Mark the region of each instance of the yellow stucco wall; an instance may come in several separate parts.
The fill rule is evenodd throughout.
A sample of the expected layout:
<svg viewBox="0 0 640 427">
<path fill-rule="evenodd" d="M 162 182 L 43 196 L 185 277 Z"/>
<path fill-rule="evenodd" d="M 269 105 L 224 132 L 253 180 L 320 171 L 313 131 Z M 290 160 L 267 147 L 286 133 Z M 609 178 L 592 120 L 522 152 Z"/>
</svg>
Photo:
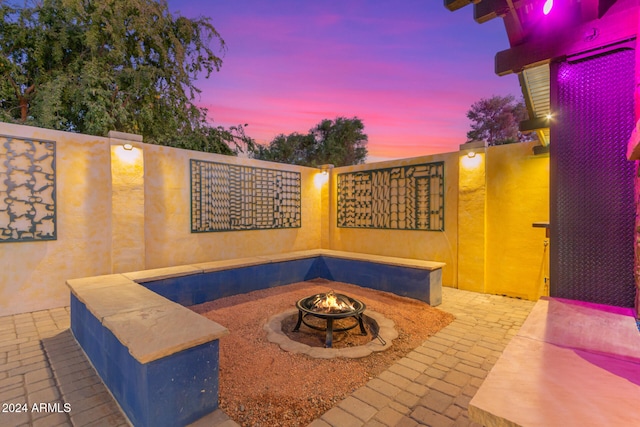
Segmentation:
<svg viewBox="0 0 640 427">
<path fill-rule="evenodd" d="M 37 128 L 0 123 L 0 134 L 23 138 L 43 139 L 56 142 L 56 172 L 57 240 L 33 242 L 0 243 L 0 265 L 4 266 L 0 279 L 0 316 L 68 305 L 69 301 L 69 292 L 65 283 L 67 279 L 111 273 L 111 198 L 105 199 L 105 195 L 111 195 L 110 154 L 108 139 L 54 131 Z"/>
<path fill-rule="evenodd" d="M 548 220 L 548 156 L 532 156 L 532 144 L 517 144 L 488 148 L 469 163 L 464 153 L 457 152 L 333 169 L 325 181 L 317 169 L 191 151 L 135 142 L 134 149 L 124 155 L 118 138 L 103 138 L 0 123 L 0 135 L 56 141 L 56 163 L 57 241 L 0 243 L 0 262 L 5 268 L 0 278 L 0 316 L 68 305 L 67 279 L 135 270 L 319 248 L 439 261 L 447 264 L 443 271 L 443 284 L 468 290 L 516 296 L 534 300 L 546 292 L 543 279 L 548 276 L 548 251 L 544 229 L 531 227 L 532 223 Z M 300 172 L 302 180 L 302 227 L 293 229 L 190 233 L 190 159 L 210 161 Z M 445 232 L 337 228 L 337 173 L 440 161 L 445 163 Z"/>
<path fill-rule="evenodd" d="M 185 264 L 319 248 L 321 237 L 321 188 L 317 188 L 314 178 L 320 171 L 315 169 L 198 152 L 147 144 L 144 148 L 145 204 L 146 268 L 155 268 Z M 190 210 L 190 159 L 194 159 L 301 172 L 302 218 L 302 227 L 290 229 L 237 231 L 202 233 L 191 233 Z"/>
<path fill-rule="evenodd" d="M 476 292 L 485 292 L 486 282 L 485 260 L 486 256 L 486 186 L 486 157 L 485 149 L 477 150 L 476 148 L 474 157 L 469 157 L 466 152 L 460 152 L 459 157 L 455 159 L 459 174 L 458 205 L 458 288 Z"/>
<path fill-rule="evenodd" d="M 548 276 L 548 247 L 544 229 L 531 227 L 534 222 L 547 222 L 549 218 L 549 155 L 534 156 L 532 150 L 534 143 L 521 143 L 487 148 L 486 263 L 486 293 L 514 296 L 534 300 L 549 293 L 543 279 Z"/>
<path fill-rule="evenodd" d="M 443 285 L 457 287 L 457 264 L 456 260 L 458 232 L 457 227 L 457 206 L 458 176 L 457 163 L 458 153 L 448 153 L 370 164 L 336 168 L 332 174 L 331 185 L 331 208 L 329 226 L 330 249 L 366 253 L 387 256 L 405 257 L 433 261 L 444 262 L 448 265 L 443 270 Z M 440 161 L 445 161 L 445 223 L 444 232 L 432 231 L 361 229 L 341 228 L 337 227 L 336 209 L 337 199 L 337 174 L 347 172 L 370 169 L 376 169 Z"/>
<path fill-rule="evenodd" d="M 332 177 L 333 165 L 326 165 L 324 172 L 314 178 L 316 185 L 321 191 L 321 222 L 320 226 L 321 236 L 320 247 L 323 249 L 331 249 L 330 236 L 331 210 L 331 183 L 330 181 Z"/>
<path fill-rule="evenodd" d="M 66 279 L 217 260 L 319 248 L 321 244 L 322 184 L 315 178 L 320 172 L 316 169 L 197 152 L 135 142 L 133 150 L 124 152 L 121 145 L 126 141 L 115 138 L 103 138 L 0 123 L 0 134 L 23 138 L 34 138 L 56 142 L 57 240 L 52 241 L 0 243 L 0 263 L 8 267 L 0 277 L 0 316 L 69 305 L 69 292 L 65 283 Z M 301 172 L 302 184 L 302 227 L 293 229 L 242 231 L 210 233 L 190 233 L 190 177 L 189 162 L 191 158 L 203 160 Z"/>
<path fill-rule="evenodd" d="M 118 139 L 111 139 L 111 165 L 112 187 L 111 199 L 112 209 L 112 273 L 119 273 L 145 269 L 145 249 L 146 245 L 144 229 L 145 217 L 144 166 L 143 144 L 138 144 L 134 147 L 131 141 Z M 123 145 L 127 143 L 132 146 L 126 150 Z"/>
</svg>

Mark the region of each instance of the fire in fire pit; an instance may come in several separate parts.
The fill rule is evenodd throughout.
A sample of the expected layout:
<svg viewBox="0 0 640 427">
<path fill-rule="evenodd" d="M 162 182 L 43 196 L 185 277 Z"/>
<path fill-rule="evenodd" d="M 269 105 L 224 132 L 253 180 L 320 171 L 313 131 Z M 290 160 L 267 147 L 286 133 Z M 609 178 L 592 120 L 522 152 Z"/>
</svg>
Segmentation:
<svg viewBox="0 0 640 427">
<path fill-rule="evenodd" d="M 333 291 L 329 291 L 329 292 L 317 295 L 312 304 L 311 309 L 313 312 L 322 313 L 346 313 L 354 311 L 355 309 L 351 303 L 349 298 L 341 294 L 337 294 Z"/>
<path fill-rule="evenodd" d="M 362 314 L 366 307 L 364 303 L 348 296 L 330 291 L 330 292 L 314 295 L 300 300 L 296 303 L 299 313 L 297 323 L 293 331 L 298 331 L 302 323 L 313 329 L 320 330 L 326 330 L 326 336 L 325 347 L 332 348 L 333 332 L 347 331 L 359 325 L 362 335 L 367 335 L 362 318 Z M 343 319 L 353 317 L 356 321 L 350 326 L 334 329 L 333 324 L 334 319 Z M 326 328 L 321 328 L 305 321 L 306 316 L 313 316 L 322 319 L 326 319 Z"/>
</svg>

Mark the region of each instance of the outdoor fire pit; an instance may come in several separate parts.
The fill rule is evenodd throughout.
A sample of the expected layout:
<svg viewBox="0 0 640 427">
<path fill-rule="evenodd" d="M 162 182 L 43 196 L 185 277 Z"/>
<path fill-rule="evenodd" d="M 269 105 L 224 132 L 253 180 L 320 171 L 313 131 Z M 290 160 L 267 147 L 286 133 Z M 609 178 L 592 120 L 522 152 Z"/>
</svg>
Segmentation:
<svg viewBox="0 0 640 427">
<path fill-rule="evenodd" d="M 296 304 L 298 311 L 298 318 L 297 323 L 293 331 L 298 331 L 303 322 L 307 327 L 317 330 L 326 331 L 326 337 L 325 348 L 331 348 L 333 340 L 333 332 L 340 332 L 352 329 L 359 325 L 362 335 L 367 335 L 363 322 L 362 314 L 366 307 L 364 303 L 348 296 L 331 291 L 326 293 L 322 293 L 301 299 Z M 354 318 L 354 322 L 350 325 L 334 328 L 334 319 Z M 326 320 L 326 327 L 321 327 L 312 324 L 306 321 L 309 316 Z"/>
</svg>

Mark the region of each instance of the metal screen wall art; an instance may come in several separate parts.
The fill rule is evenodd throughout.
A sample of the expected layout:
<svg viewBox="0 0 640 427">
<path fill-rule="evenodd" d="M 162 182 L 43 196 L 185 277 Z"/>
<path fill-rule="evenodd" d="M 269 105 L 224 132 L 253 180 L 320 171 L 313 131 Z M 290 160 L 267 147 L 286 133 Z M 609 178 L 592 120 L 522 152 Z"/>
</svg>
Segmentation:
<svg viewBox="0 0 640 427">
<path fill-rule="evenodd" d="M 239 230 L 301 228 L 301 173 L 272 169 L 225 164 L 191 159 L 191 232 L 235 231 Z"/>
<path fill-rule="evenodd" d="M 56 192 L 55 169 L 55 142 L 19 138 L 8 136 L 0 135 L 0 242 L 18 242 L 52 240 L 56 240 Z"/>
<path fill-rule="evenodd" d="M 364 228 L 444 231 L 444 162 L 422 164 L 338 174 L 338 185 L 337 226 L 343 228 Z"/>
</svg>

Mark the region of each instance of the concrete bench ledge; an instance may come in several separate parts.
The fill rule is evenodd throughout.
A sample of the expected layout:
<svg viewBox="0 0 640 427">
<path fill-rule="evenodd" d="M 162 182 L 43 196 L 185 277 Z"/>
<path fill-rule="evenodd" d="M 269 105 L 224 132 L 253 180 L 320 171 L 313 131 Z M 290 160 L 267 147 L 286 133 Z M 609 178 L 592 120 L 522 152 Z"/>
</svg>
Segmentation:
<svg viewBox="0 0 640 427">
<path fill-rule="evenodd" d="M 625 426 L 637 425 L 640 415 L 640 339 L 632 310 L 554 298 L 544 298 L 539 300 L 520 330 L 509 344 L 471 401 L 468 408 L 470 418 L 484 426 Z"/>
<path fill-rule="evenodd" d="M 241 293 L 317 278 L 350 283 L 421 300 L 435 306 L 441 304 L 441 279 L 444 263 L 413 259 L 319 249 L 207 262 L 190 265 L 148 270 L 123 274 L 166 298 L 185 306 L 193 305 Z"/>
<path fill-rule="evenodd" d="M 219 338 L 229 333 L 226 328 L 189 310 L 159 295 L 121 274 L 67 280 L 71 292 L 71 331 L 94 367 L 133 425 L 146 427 L 188 425 L 218 408 Z"/>
<path fill-rule="evenodd" d="M 229 333 L 226 328 L 177 304 L 171 303 L 158 306 L 139 308 L 138 310 L 119 313 L 104 319 L 103 323 L 105 327 L 112 331 L 121 343 L 128 348 L 131 355 L 141 363 L 148 363 L 221 338 Z"/>
<path fill-rule="evenodd" d="M 182 306 L 171 301 L 119 274 L 68 280 L 67 283 L 74 297 L 84 304 L 91 314 L 115 335 L 135 359 L 141 363 L 147 363 L 222 337 L 229 333 L 227 329 L 217 323 L 203 317 Z"/>
<path fill-rule="evenodd" d="M 144 308 L 166 305 L 169 301 L 120 274 L 110 275 L 68 280 L 67 284 L 73 295 L 81 302 L 86 305 L 87 309 L 101 322 L 106 318 L 115 314 L 134 311 Z"/>
<path fill-rule="evenodd" d="M 429 261 L 416 259 L 385 256 L 351 252 L 328 250 L 319 250 L 319 254 L 321 255 L 338 258 L 373 262 L 383 264 L 427 270 L 431 271 L 443 268 L 446 264 L 441 262 Z"/>
<path fill-rule="evenodd" d="M 192 265 L 180 265 L 182 266 L 177 266 L 145 270 L 123 273 L 122 275 L 129 279 L 138 283 L 142 283 L 150 281 L 185 276 L 196 274 L 203 273 L 203 269 Z"/>
<path fill-rule="evenodd" d="M 393 257 L 360 253 L 322 249 L 313 249 L 315 250 L 297 251 L 279 254 L 214 261 L 177 266 L 122 273 L 125 277 L 139 283 L 143 283 L 171 278 L 176 278 L 196 274 L 213 272 L 252 266 L 262 264 L 312 258 L 322 256 L 379 263 L 383 264 L 422 269 L 431 271 L 443 268 L 446 263 L 406 258 Z"/>
</svg>

